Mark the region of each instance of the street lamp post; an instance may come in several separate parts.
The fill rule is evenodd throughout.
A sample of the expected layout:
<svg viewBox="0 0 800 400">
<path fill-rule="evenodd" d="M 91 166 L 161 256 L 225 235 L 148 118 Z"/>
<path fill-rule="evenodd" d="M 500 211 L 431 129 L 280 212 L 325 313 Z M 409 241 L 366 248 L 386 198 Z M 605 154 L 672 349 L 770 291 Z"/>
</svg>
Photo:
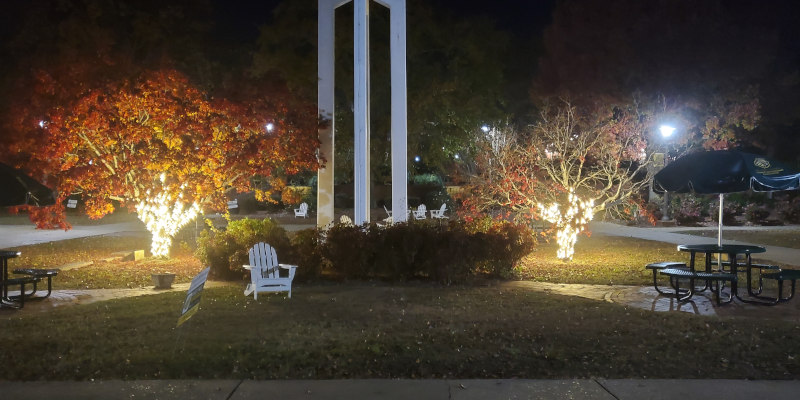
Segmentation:
<svg viewBox="0 0 800 400">
<path fill-rule="evenodd" d="M 659 131 L 662 137 L 667 142 L 674 133 L 676 128 L 669 125 L 663 124 L 659 126 Z M 669 215 L 669 192 L 665 191 L 663 197 L 662 221 L 668 221 L 671 219 Z M 669 161 L 668 151 L 669 149 L 665 147 L 663 165 L 665 168 Z"/>
</svg>

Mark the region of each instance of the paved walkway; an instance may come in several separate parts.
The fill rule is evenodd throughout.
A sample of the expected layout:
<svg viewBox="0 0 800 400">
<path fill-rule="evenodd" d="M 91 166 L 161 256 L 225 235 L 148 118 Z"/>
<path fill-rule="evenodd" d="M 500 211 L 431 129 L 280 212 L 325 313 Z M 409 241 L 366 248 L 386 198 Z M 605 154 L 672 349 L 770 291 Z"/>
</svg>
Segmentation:
<svg viewBox="0 0 800 400">
<path fill-rule="evenodd" d="M 116 299 L 161 294 L 171 292 L 187 292 L 189 287 L 190 283 L 173 284 L 170 289 L 156 289 L 152 286 L 148 287 L 125 289 L 121 288 L 117 289 L 60 289 L 53 290 L 51 296 L 45 299 L 27 301 L 22 311 L 26 313 L 39 312 L 45 312 L 60 307 L 71 305 L 87 304 Z M 234 285 L 244 286 L 234 282 L 208 281 L 204 284 L 204 288 L 210 288 Z M 16 314 L 17 310 L 5 309 L 0 314 L 0 320 L 5 316 L 10 317 Z M 10 295 L 19 295 L 19 290 L 10 290 Z"/>
<path fill-rule="evenodd" d="M 86 237 L 125 232 L 146 232 L 144 225 L 140 221 L 122 223 L 89 225 L 74 225 L 72 229 L 66 231 L 58 229 L 50 230 L 46 230 L 36 229 L 34 225 L 0 225 L 0 249 L 5 249 L 28 245 Z"/>
<path fill-rule="evenodd" d="M 108 400 L 121 399 L 195 399 L 228 400 L 269 399 L 294 400 L 304 399 L 327 400 L 342 399 L 423 400 L 565 399 L 584 400 L 659 400 L 663 399 L 704 400 L 719 398 L 734 400 L 744 399 L 795 400 L 800 392 L 800 381 L 691 380 L 584 379 L 580 380 L 531 380 L 521 379 L 487 380 L 454 379 L 442 380 L 376 380 L 319 380 L 315 381 L 186 380 L 110 381 L 84 382 L 0 382 L 0 391 L 5 398 L 22 400 L 33 399 L 85 400 L 98 399 Z"/>
</svg>

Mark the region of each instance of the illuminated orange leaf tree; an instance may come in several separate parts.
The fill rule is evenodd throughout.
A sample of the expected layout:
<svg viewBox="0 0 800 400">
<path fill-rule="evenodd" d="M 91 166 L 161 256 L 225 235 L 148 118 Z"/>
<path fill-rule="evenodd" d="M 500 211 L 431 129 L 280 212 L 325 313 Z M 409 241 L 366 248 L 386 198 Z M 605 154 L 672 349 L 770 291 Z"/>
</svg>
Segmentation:
<svg viewBox="0 0 800 400">
<path fill-rule="evenodd" d="M 151 251 L 154 256 L 167 256 L 172 239 L 179 229 L 204 209 L 225 209 L 227 192 L 248 190 L 253 175 L 267 176 L 274 188 L 282 188 L 285 176 L 317 167 L 316 115 L 313 109 L 290 109 L 273 93 L 264 93 L 242 101 L 215 99 L 193 85 L 186 76 L 175 70 L 144 71 L 135 79 L 117 79 L 86 90 L 73 101 L 53 107 L 38 121 L 26 121 L 28 126 L 36 125 L 25 139 L 14 142 L 9 149 L 19 159 L 29 158 L 44 181 L 58 190 L 60 197 L 58 206 L 30 213 L 40 227 L 67 226 L 61 204 L 69 195 L 80 194 L 89 217 L 99 218 L 112 212 L 120 205 L 136 212 L 153 236 Z M 270 193 L 257 190 L 257 198 L 267 199 Z"/>
<path fill-rule="evenodd" d="M 572 259 L 578 234 L 584 231 L 595 213 L 624 205 L 636 199 L 641 189 L 648 183 L 645 132 L 647 118 L 637 114 L 634 109 L 596 109 L 579 111 L 567 101 L 555 106 L 545 106 L 537 124 L 529 131 L 517 131 L 511 128 L 493 129 L 486 132 L 483 149 L 476 158 L 477 167 L 465 203 L 465 210 L 476 212 L 494 211 L 498 215 L 524 221 L 543 219 L 553 223 L 559 248 L 557 257 L 566 260 Z"/>
</svg>

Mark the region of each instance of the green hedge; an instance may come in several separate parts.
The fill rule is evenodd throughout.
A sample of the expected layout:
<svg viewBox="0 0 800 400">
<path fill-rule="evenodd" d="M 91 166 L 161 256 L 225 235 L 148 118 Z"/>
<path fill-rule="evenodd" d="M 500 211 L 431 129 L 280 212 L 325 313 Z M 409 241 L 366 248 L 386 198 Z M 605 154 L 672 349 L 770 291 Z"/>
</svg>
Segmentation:
<svg viewBox="0 0 800 400">
<path fill-rule="evenodd" d="M 232 222 L 226 231 L 212 231 L 201 235 L 198 256 L 211 267 L 213 276 L 220 278 L 233 278 L 245 276 L 241 265 L 247 263 L 247 250 L 259 241 L 264 241 L 276 248 L 280 262 L 298 264 L 297 279 L 307 280 L 320 278 L 323 274 L 336 279 L 376 279 L 396 281 L 415 279 L 431 280 L 443 283 L 461 282 L 476 276 L 510 277 L 516 263 L 534 248 L 534 235 L 529 229 L 506 222 L 484 220 L 468 224 L 463 221 L 414 221 L 382 227 L 376 225 L 360 226 L 335 225 L 324 234 L 317 230 L 306 230 L 295 233 L 289 241 L 285 231 L 270 220 L 259 221 L 246 219 Z"/>
<path fill-rule="evenodd" d="M 247 218 L 229 222 L 225 230 L 212 229 L 202 232 L 198 240 L 198 249 L 196 254 L 203 264 L 210 266 L 210 276 L 217 279 L 237 279 L 247 275 L 241 266 L 249 263 L 248 250 L 259 242 L 267 242 L 275 248 L 279 258 L 279 262 L 286 262 L 282 257 L 290 257 L 293 250 L 285 230 L 274 221 L 270 219 L 257 220 Z"/>
</svg>

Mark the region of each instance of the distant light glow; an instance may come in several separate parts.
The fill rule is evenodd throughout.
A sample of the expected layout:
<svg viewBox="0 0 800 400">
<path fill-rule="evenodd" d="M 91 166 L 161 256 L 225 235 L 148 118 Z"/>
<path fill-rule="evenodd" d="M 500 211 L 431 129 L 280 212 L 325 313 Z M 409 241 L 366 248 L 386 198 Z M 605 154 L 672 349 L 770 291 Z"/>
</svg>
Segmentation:
<svg viewBox="0 0 800 400">
<path fill-rule="evenodd" d="M 268 132 L 272 132 L 274 129 L 274 124 L 272 123 L 267 123 L 265 127 L 267 131 Z"/>
<path fill-rule="evenodd" d="M 488 133 L 490 129 L 487 125 L 483 125 L 481 128 L 481 129 L 484 133 Z"/>
<path fill-rule="evenodd" d="M 46 126 L 46 122 L 44 120 L 40 120 L 38 123 L 38 124 L 40 128 L 44 128 Z"/>
<path fill-rule="evenodd" d="M 659 125 L 659 130 L 663 138 L 667 138 L 671 137 L 674 132 L 675 132 L 676 128 L 669 125 Z"/>
<path fill-rule="evenodd" d="M 460 159 L 460 155 L 456 153 L 454 156 L 455 159 Z"/>
<path fill-rule="evenodd" d="M 414 159 L 415 162 L 420 162 L 421 160 L 420 156 L 415 156 Z"/>
</svg>

